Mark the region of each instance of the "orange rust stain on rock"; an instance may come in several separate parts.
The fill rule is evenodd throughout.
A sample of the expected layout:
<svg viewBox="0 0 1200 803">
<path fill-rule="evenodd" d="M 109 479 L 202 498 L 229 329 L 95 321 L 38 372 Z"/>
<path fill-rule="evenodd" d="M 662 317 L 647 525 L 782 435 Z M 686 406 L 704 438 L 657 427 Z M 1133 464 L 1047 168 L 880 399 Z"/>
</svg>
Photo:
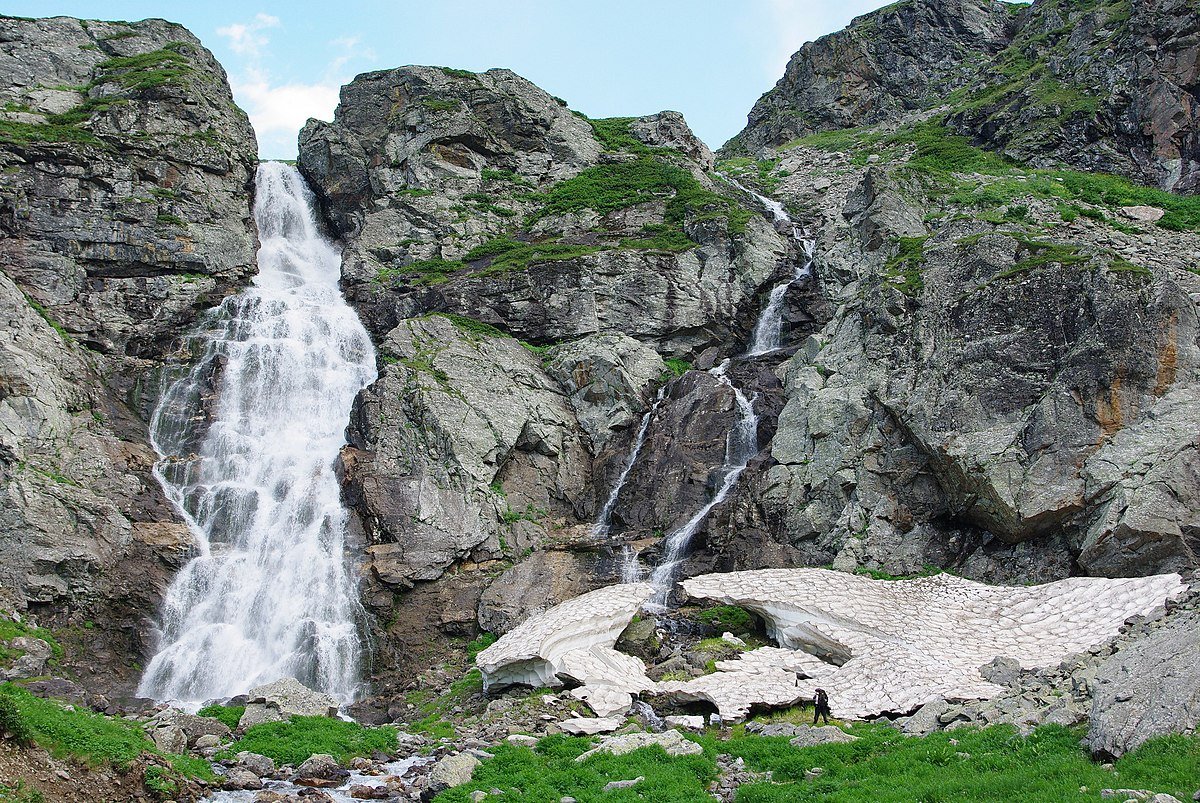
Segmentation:
<svg viewBox="0 0 1200 803">
<path fill-rule="evenodd" d="M 1162 396 L 1175 381 L 1177 373 L 1177 329 L 1178 315 L 1173 313 L 1166 327 L 1166 340 L 1158 356 L 1158 367 L 1155 386 L 1153 392 L 1154 396 Z"/>
<path fill-rule="evenodd" d="M 1123 378 L 1119 373 L 1111 384 L 1107 398 L 1099 397 L 1096 402 L 1096 418 L 1102 430 L 1102 441 L 1109 438 L 1123 427 L 1123 413 L 1121 403 L 1120 394 Z"/>
</svg>

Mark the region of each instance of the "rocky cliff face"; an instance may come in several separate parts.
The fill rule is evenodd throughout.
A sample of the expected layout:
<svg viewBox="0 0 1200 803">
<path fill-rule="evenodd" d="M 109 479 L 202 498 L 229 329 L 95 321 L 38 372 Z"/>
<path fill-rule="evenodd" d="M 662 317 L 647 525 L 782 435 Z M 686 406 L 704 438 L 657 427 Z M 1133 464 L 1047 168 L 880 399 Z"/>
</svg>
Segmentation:
<svg viewBox="0 0 1200 803">
<path fill-rule="evenodd" d="M 0 515 L 0 583 L 8 605 L 38 615 L 42 624 L 55 627 L 94 688 L 128 691 L 133 666 L 147 648 L 147 625 L 167 581 L 186 556 L 191 540 L 149 472 L 155 458 L 145 428 L 158 374 L 176 342 L 201 312 L 244 283 L 253 272 L 254 234 L 248 198 L 256 162 L 254 137 L 244 114 L 234 106 L 223 70 L 188 30 L 160 20 L 126 23 L 0 18 L 0 71 L 10 78 L 0 90 L 0 167 L 5 175 L 0 191 L 0 305 L 5 323 L 0 344 Z"/>
<path fill-rule="evenodd" d="M 1128 234 L 1101 224 L 1061 223 L 1052 207 L 1028 198 L 1031 220 L 1043 221 L 1036 236 L 1026 226 L 962 217 L 925 183 L 902 183 L 904 161 L 894 165 L 846 169 L 837 180 L 850 190 L 819 224 L 817 269 L 839 312 L 780 369 L 787 397 L 756 502 L 797 561 L 869 566 L 904 575 L 932 563 L 994 580 L 1051 579 L 1076 572 L 1128 576 L 1197 565 L 1197 444 L 1187 420 L 1195 417 L 1198 363 L 1195 258 L 1198 235 L 1139 228 Z M 806 151 L 785 154 L 783 196 L 814 181 L 806 166 L 828 157 Z"/>
<path fill-rule="evenodd" d="M 346 291 L 381 346 L 382 376 L 359 400 L 344 461 L 348 495 L 360 515 L 368 548 L 368 598 L 381 619 L 393 621 L 383 642 L 384 663 L 416 661 L 433 625 L 450 632 L 472 632 L 477 620 L 501 631 L 528 614 L 618 575 L 614 551 L 624 539 L 596 536 L 590 527 L 625 463 L 643 415 L 662 386 L 690 361 L 734 353 L 752 326 L 763 294 L 789 267 L 793 248 L 734 188 L 712 173 L 712 156 L 676 113 L 592 121 L 505 69 L 476 74 L 438 68 L 408 67 L 361 76 L 345 88 L 333 123 L 310 122 L 301 135 L 301 163 L 345 245 L 343 268 Z M 665 495 L 656 503 L 637 495 L 642 514 L 619 513 L 622 522 L 646 537 L 691 514 L 687 507 L 707 494 L 711 458 L 724 452 L 723 428 L 690 433 L 668 476 L 654 478 Z M 730 405 L 719 383 L 685 379 L 665 394 L 697 409 Z M 655 437 L 656 449 L 670 449 L 666 433 Z"/>
<path fill-rule="evenodd" d="M 1020 7 L 993 0 L 904 0 L 853 20 L 847 28 L 804 45 L 792 57 L 781 80 L 752 107 L 745 129 L 724 146 L 728 154 L 749 154 L 815 133 L 890 121 L 940 102 L 949 94 L 978 80 L 978 69 L 1007 45 Z"/>
<path fill-rule="evenodd" d="M 1040 0 L 1029 5 L 979 1 L 906 0 L 859 18 L 842 31 L 805 45 L 792 59 L 782 80 L 752 108 L 746 128 L 725 146 L 727 154 L 750 154 L 819 132 L 884 123 L 903 123 L 907 114 L 934 108 L 950 111 L 951 128 L 1019 161 L 1045 166 L 1064 163 L 1080 169 L 1121 174 L 1143 184 L 1194 194 L 1200 180 L 1197 106 L 1200 51 L 1195 32 L 1200 25 L 1196 4 L 1182 0 L 1148 3 L 1119 0 L 1084 4 L 1055 0 Z"/>
</svg>

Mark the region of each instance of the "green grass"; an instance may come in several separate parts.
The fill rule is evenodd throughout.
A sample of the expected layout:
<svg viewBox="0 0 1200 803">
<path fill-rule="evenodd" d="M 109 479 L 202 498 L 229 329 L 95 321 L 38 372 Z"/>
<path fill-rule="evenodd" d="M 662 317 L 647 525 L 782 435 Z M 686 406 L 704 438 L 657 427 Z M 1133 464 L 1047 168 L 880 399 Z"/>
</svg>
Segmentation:
<svg viewBox="0 0 1200 803">
<path fill-rule="evenodd" d="M 621 240 L 620 247 L 641 250 L 647 250 L 671 252 L 679 252 L 688 250 L 697 246 L 696 242 L 689 237 L 678 227 L 665 224 L 649 224 L 643 227 L 638 236 Z"/>
<path fill-rule="evenodd" d="M 126 57 L 118 57 L 107 60 L 99 65 L 100 72 L 95 84 L 114 82 L 131 91 L 138 92 L 159 87 L 177 80 L 193 70 L 190 62 L 181 52 L 188 44 L 183 42 L 171 42 L 158 50 Z"/>
<path fill-rule="evenodd" d="M 58 702 L 35 697 L 24 689 L 9 683 L 1 683 L 0 698 L 8 701 L 4 704 L 4 715 L 11 727 L 14 717 L 23 733 L 58 758 L 75 758 L 91 766 L 109 763 L 125 768 L 143 752 L 156 752 L 139 724 L 111 718 L 86 710 L 70 710 Z"/>
<path fill-rule="evenodd" d="M 394 268 L 383 268 L 377 271 L 375 280 L 380 283 L 388 283 L 400 279 L 408 279 L 420 284 L 437 284 L 447 281 L 450 274 L 465 267 L 464 262 L 446 260 L 438 258 L 423 260 L 419 260 L 403 266 Z"/>
<path fill-rule="evenodd" d="M 595 253 L 602 249 L 595 246 L 589 246 L 565 244 L 552 240 L 540 242 L 526 242 L 505 236 L 499 236 L 471 250 L 465 255 L 464 261 L 471 262 L 487 259 L 491 260 L 484 272 L 491 274 L 523 270 L 536 263 L 573 259 Z"/>
<path fill-rule="evenodd" d="M 20 780 L 11 785 L 0 781 L 0 803 L 47 803 L 45 796 L 38 790 L 27 789 Z"/>
<path fill-rule="evenodd" d="M 421 101 L 422 106 L 428 110 L 437 113 L 442 113 L 456 110 L 461 106 L 456 100 L 432 98 L 426 98 Z"/>
<path fill-rule="evenodd" d="M 620 757 L 600 754 L 578 764 L 573 759 L 591 747 L 591 739 L 551 736 L 542 740 L 535 749 L 502 744 L 491 750 L 495 756 L 477 768 L 471 783 L 444 792 L 434 799 L 440 803 L 467 803 L 473 790 L 501 789 L 505 800 L 556 801 L 568 794 L 582 803 L 601 800 L 614 803 L 631 803 L 635 801 L 669 801 L 673 803 L 712 803 L 705 787 L 715 778 L 715 768 L 710 757 L 704 755 L 670 758 L 658 747 L 645 748 Z M 602 792 L 604 785 L 613 780 L 628 780 L 643 775 L 645 780 L 633 788 Z"/>
<path fill-rule="evenodd" d="M 1149 743 L 1116 763 L 1119 777 L 1089 759 L 1079 742 L 1079 733 L 1057 726 L 1045 726 L 1024 740 L 1009 726 L 938 733 L 922 738 L 905 737 L 887 726 L 857 725 L 849 729 L 860 738 L 857 742 L 796 750 L 783 738 L 740 737 L 721 746 L 722 750 L 741 757 L 756 771 L 771 770 L 778 785 L 761 783 L 741 788 L 738 800 L 753 803 L 774 803 L 784 801 L 890 802 L 911 801 L 1025 801 L 1035 803 L 1096 800 L 1101 787 L 1146 788 L 1191 796 L 1200 766 L 1200 738 L 1172 737 Z M 804 772 L 818 765 L 826 771 L 816 780 L 804 780 Z M 702 743 L 715 747 L 712 737 L 702 737 Z"/>
<path fill-rule="evenodd" d="M 1016 164 L 997 154 L 972 146 L 966 137 L 954 135 L 939 123 L 931 122 L 900 131 L 884 141 L 890 144 L 912 144 L 916 149 L 907 166 L 936 180 L 948 189 L 949 201 L 957 204 L 993 207 L 1006 204 L 1016 198 L 1029 196 L 1063 202 L 1078 201 L 1110 209 L 1125 206 L 1145 205 L 1161 208 L 1166 212 L 1156 225 L 1174 231 L 1200 231 L 1200 196 L 1182 196 L 1154 188 L 1137 185 L 1124 178 L 1102 173 L 1089 173 L 1064 169 L 1029 169 Z M 951 176 L 956 173 L 975 173 L 998 178 L 985 183 L 959 181 Z"/>
<path fill-rule="evenodd" d="M 583 117 L 592 127 L 596 138 L 604 147 L 605 151 L 644 154 L 656 154 L 675 153 L 672 148 L 649 146 L 639 140 L 630 133 L 630 125 L 638 118 L 630 117 L 619 117 L 595 119 Z"/>
<path fill-rule="evenodd" d="M 486 182 L 490 181 L 497 182 L 506 182 L 520 186 L 529 186 L 529 182 L 515 172 L 505 169 L 498 169 L 486 168 L 481 171 L 481 179 Z"/>
<path fill-rule="evenodd" d="M 1023 739 L 1009 725 L 938 733 L 923 738 L 907 737 L 884 725 L 860 723 L 848 727 L 858 741 L 800 749 L 791 746 L 787 737 L 746 736 L 739 726 L 727 741 L 710 732 L 694 737 L 705 749 L 704 755 L 670 758 L 658 748 L 646 748 L 622 757 L 599 755 L 577 764 L 573 759 L 593 744 L 592 739 L 549 736 L 532 749 L 502 744 L 492 750 L 495 756 L 478 767 L 471 782 L 438 795 L 438 803 L 466 803 L 474 790 L 502 789 L 505 799 L 551 802 L 570 795 L 582 803 L 597 801 L 708 801 L 707 787 L 715 777 L 715 756 L 720 753 L 741 757 L 752 771 L 773 773 L 773 781 L 745 785 L 739 790 L 738 803 L 779 803 L 808 800 L 841 803 L 909 803 L 913 801 L 1025 801 L 1033 803 L 1098 800 L 1101 788 L 1145 788 L 1189 799 L 1200 776 L 1200 736 L 1173 736 L 1153 740 L 1117 761 L 1113 772 L 1090 759 L 1080 744 L 1080 732 L 1056 726 L 1045 726 Z M 602 792 L 605 783 L 643 775 L 646 781 L 631 789 Z M 781 721 L 807 721 L 811 715 L 799 707 Z M 806 771 L 821 766 L 823 775 L 806 780 Z"/>
<path fill-rule="evenodd" d="M 668 358 L 663 361 L 667 370 L 673 377 L 677 377 L 681 376 L 688 371 L 692 369 L 692 364 L 687 360 L 672 358 Z"/>
<path fill-rule="evenodd" d="M 701 610 L 694 614 L 694 619 L 715 629 L 736 634 L 749 632 L 753 630 L 757 621 L 754 614 L 741 607 L 732 605 L 718 605 Z"/>
<path fill-rule="evenodd" d="M 544 206 L 534 216 L 534 220 L 548 216 L 565 215 L 591 208 L 602 215 L 639 204 L 659 200 L 667 202 L 664 223 L 679 227 L 686 219 L 705 220 L 724 218 L 731 233 L 740 234 L 753 213 L 743 208 L 734 200 L 705 189 L 688 170 L 645 155 L 633 161 L 598 165 L 586 169 L 574 177 L 556 184 L 546 193 Z"/>
<path fill-rule="evenodd" d="M 885 264 L 884 275 L 891 280 L 893 285 L 907 295 L 914 295 L 920 292 L 924 286 L 921 268 L 924 258 L 924 245 L 928 237 L 899 237 L 897 253 Z"/>
<path fill-rule="evenodd" d="M 469 661 L 473 664 L 479 652 L 480 652 L 496 642 L 497 638 L 495 634 L 485 631 L 467 645 L 467 656 Z"/>
<path fill-rule="evenodd" d="M 342 764 L 357 756 L 367 756 L 376 751 L 395 754 L 397 729 L 390 726 L 371 728 L 338 719 L 317 716 L 313 717 L 292 717 L 289 721 L 262 723 L 249 728 L 243 736 L 220 755 L 230 756 L 244 750 L 267 756 L 280 763 L 296 766 L 314 754 L 322 753 L 331 755 Z"/>
<path fill-rule="evenodd" d="M 201 709 L 197 712 L 198 716 L 215 718 L 231 729 L 236 729 L 239 722 L 245 710 L 245 706 L 210 705 Z"/>
</svg>

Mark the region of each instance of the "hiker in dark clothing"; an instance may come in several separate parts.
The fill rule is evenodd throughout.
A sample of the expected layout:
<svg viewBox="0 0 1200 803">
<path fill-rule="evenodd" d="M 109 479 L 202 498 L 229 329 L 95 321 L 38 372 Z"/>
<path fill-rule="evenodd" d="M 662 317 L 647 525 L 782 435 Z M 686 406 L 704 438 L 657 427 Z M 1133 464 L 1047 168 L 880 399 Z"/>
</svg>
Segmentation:
<svg viewBox="0 0 1200 803">
<path fill-rule="evenodd" d="M 814 706 L 814 727 L 818 722 L 818 718 L 824 717 L 825 724 L 829 724 L 829 719 L 830 709 L 828 697 L 825 690 L 818 688 L 813 700 Z"/>
</svg>

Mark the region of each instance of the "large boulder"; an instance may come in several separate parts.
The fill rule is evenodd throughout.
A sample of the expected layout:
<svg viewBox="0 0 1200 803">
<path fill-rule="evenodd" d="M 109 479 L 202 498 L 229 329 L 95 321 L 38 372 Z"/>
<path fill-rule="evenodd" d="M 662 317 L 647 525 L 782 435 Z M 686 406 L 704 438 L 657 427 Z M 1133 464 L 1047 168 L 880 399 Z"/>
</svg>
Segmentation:
<svg viewBox="0 0 1200 803">
<path fill-rule="evenodd" d="M 1149 739 L 1168 734 L 1194 731 L 1200 723 L 1200 612 L 1194 610 L 1175 618 L 1170 623 L 1118 652 L 1101 664 L 1093 685 L 1089 729 L 1085 742 L 1094 753 L 1114 758 L 1135 749 Z"/>
<path fill-rule="evenodd" d="M 293 678 L 283 678 L 268 684 L 253 688 L 247 694 L 248 699 L 245 710 L 239 722 L 238 729 L 243 731 L 262 722 L 285 721 L 293 716 L 337 716 L 338 702 L 330 696 L 310 689 Z"/>
</svg>

